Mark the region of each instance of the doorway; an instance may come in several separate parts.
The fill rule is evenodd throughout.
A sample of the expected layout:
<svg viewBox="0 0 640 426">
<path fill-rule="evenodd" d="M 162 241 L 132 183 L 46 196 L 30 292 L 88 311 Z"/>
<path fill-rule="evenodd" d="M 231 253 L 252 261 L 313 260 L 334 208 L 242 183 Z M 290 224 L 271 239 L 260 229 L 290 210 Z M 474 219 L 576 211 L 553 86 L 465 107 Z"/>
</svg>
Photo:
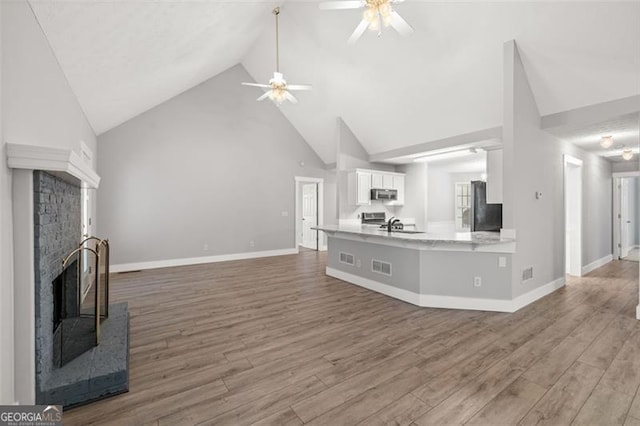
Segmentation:
<svg viewBox="0 0 640 426">
<path fill-rule="evenodd" d="M 565 266 L 566 274 L 577 276 L 582 276 L 582 161 L 572 156 L 564 155 L 564 189 L 565 211 Z"/>
<path fill-rule="evenodd" d="M 325 250 L 324 237 L 323 233 L 312 228 L 323 224 L 323 188 L 324 184 L 323 179 L 319 178 L 303 177 L 295 177 L 295 194 L 296 213 L 295 236 L 296 246 L 299 251 L 312 250 Z"/>
<path fill-rule="evenodd" d="M 614 257 L 618 259 L 635 261 L 639 261 L 640 233 L 639 219 L 640 215 L 640 178 L 637 171 L 632 173 L 614 174 L 614 204 L 613 208 L 614 220 L 614 227 L 613 231 L 614 239 Z"/>
</svg>

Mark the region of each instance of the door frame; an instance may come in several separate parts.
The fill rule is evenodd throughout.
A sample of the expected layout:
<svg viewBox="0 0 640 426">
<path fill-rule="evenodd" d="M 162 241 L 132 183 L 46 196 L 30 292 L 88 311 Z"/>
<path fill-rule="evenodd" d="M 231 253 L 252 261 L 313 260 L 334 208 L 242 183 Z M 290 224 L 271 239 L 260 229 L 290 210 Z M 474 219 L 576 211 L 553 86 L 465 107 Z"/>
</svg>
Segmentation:
<svg viewBox="0 0 640 426">
<path fill-rule="evenodd" d="M 613 255 L 614 259 L 621 259 L 622 257 L 622 233 L 621 208 L 621 179 L 629 177 L 640 177 L 640 171 L 634 171 L 632 172 L 616 172 L 612 173 L 613 196 L 612 217 L 613 251 Z"/>
<path fill-rule="evenodd" d="M 296 176 L 294 177 L 295 185 L 295 222 L 294 227 L 295 231 L 295 246 L 298 250 L 301 242 L 301 223 L 302 215 L 300 191 L 302 184 L 311 183 L 317 183 L 317 222 L 318 226 L 324 225 L 324 179 L 321 178 Z M 327 251 L 326 239 L 325 234 L 318 231 L 318 251 Z"/>
<path fill-rule="evenodd" d="M 563 232 L 564 246 L 563 257 L 564 259 L 563 264 L 565 268 L 565 273 L 575 276 L 582 276 L 582 261 L 583 257 L 582 248 L 582 234 L 583 196 L 582 192 L 583 188 L 583 161 L 570 155 L 565 154 L 563 160 L 563 173 L 564 181 L 563 185 L 564 205 L 564 228 Z M 578 230 L 577 241 L 575 242 L 578 252 L 576 256 L 572 256 L 569 260 L 569 266 L 567 266 L 567 259 L 566 257 L 569 241 L 567 241 L 567 228 L 568 224 L 567 219 L 568 189 L 568 172 L 569 168 L 577 168 L 579 171 L 578 187 L 579 185 L 578 194 L 576 220 L 577 220 L 576 229 Z"/>
</svg>

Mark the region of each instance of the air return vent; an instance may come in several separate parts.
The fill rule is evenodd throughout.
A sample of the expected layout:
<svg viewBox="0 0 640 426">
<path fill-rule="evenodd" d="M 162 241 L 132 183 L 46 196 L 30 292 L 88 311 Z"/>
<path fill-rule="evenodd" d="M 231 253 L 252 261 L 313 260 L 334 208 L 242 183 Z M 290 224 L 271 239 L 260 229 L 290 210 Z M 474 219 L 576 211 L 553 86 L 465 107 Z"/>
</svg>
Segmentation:
<svg viewBox="0 0 640 426">
<path fill-rule="evenodd" d="M 354 257 L 353 255 L 348 253 L 340 252 L 339 255 L 339 259 L 340 263 L 348 264 L 349 265 L 353 266 L 354 264 Z"/>
<path fill-rule="evenodd" d="M 375 260 L 372 260 L 372 272 L 390 276 L 392 275 L 391 270 L 392 265 L 390 263 L 377 260 L 373 259 Z"/>
<path fill-rule="evenodd" d="M 532 279 L 533 277 L 533 267 L 528 267 L 522 271 L 522 282 L 524 282 Z"/>
</svg>

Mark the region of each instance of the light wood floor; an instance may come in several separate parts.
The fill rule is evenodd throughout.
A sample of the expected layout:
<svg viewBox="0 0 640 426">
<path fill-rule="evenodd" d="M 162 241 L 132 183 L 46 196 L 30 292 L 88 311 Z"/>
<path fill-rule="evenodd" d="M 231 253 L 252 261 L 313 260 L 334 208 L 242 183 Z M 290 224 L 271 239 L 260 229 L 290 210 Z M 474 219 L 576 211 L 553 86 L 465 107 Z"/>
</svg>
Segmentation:
<svg viewBox="0 0 640 426">
<path fill-rule="evenodd" d="M 326 257 L 324 253 L 308 252 L 297 255 L 112 275 L 112 301 L 128 301 L 131 314 L 131 371 L 129 393 L 65 412 L 64 425 L 109 424 L 214 425 L 344 425 L 413 424 L 420 425 L 465 424 L 555 424 L 640 425 L 640 321 L 635 320 L 635 308 L 638 302 L 638 266 L 635 262 L 615 261 L 514 314 L 419 308 L 325 276 Z"/>
</svg>

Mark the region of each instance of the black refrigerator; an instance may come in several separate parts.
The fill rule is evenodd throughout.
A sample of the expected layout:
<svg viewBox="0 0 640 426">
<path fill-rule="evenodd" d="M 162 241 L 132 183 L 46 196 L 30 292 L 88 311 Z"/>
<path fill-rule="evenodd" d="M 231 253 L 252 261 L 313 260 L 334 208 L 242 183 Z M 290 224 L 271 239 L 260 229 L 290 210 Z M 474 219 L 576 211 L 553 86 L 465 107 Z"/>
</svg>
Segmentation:
<svg viewBox="0 0 640 426">
<path fill-rule="evenodd" d="M 486 201 L 486 182 L 482 181 L 472 181 L 471 184 L 471 232 L 482 231 L 499 231 L 502 227 L 502 204 L 488 204 Z"/>
</svg>

